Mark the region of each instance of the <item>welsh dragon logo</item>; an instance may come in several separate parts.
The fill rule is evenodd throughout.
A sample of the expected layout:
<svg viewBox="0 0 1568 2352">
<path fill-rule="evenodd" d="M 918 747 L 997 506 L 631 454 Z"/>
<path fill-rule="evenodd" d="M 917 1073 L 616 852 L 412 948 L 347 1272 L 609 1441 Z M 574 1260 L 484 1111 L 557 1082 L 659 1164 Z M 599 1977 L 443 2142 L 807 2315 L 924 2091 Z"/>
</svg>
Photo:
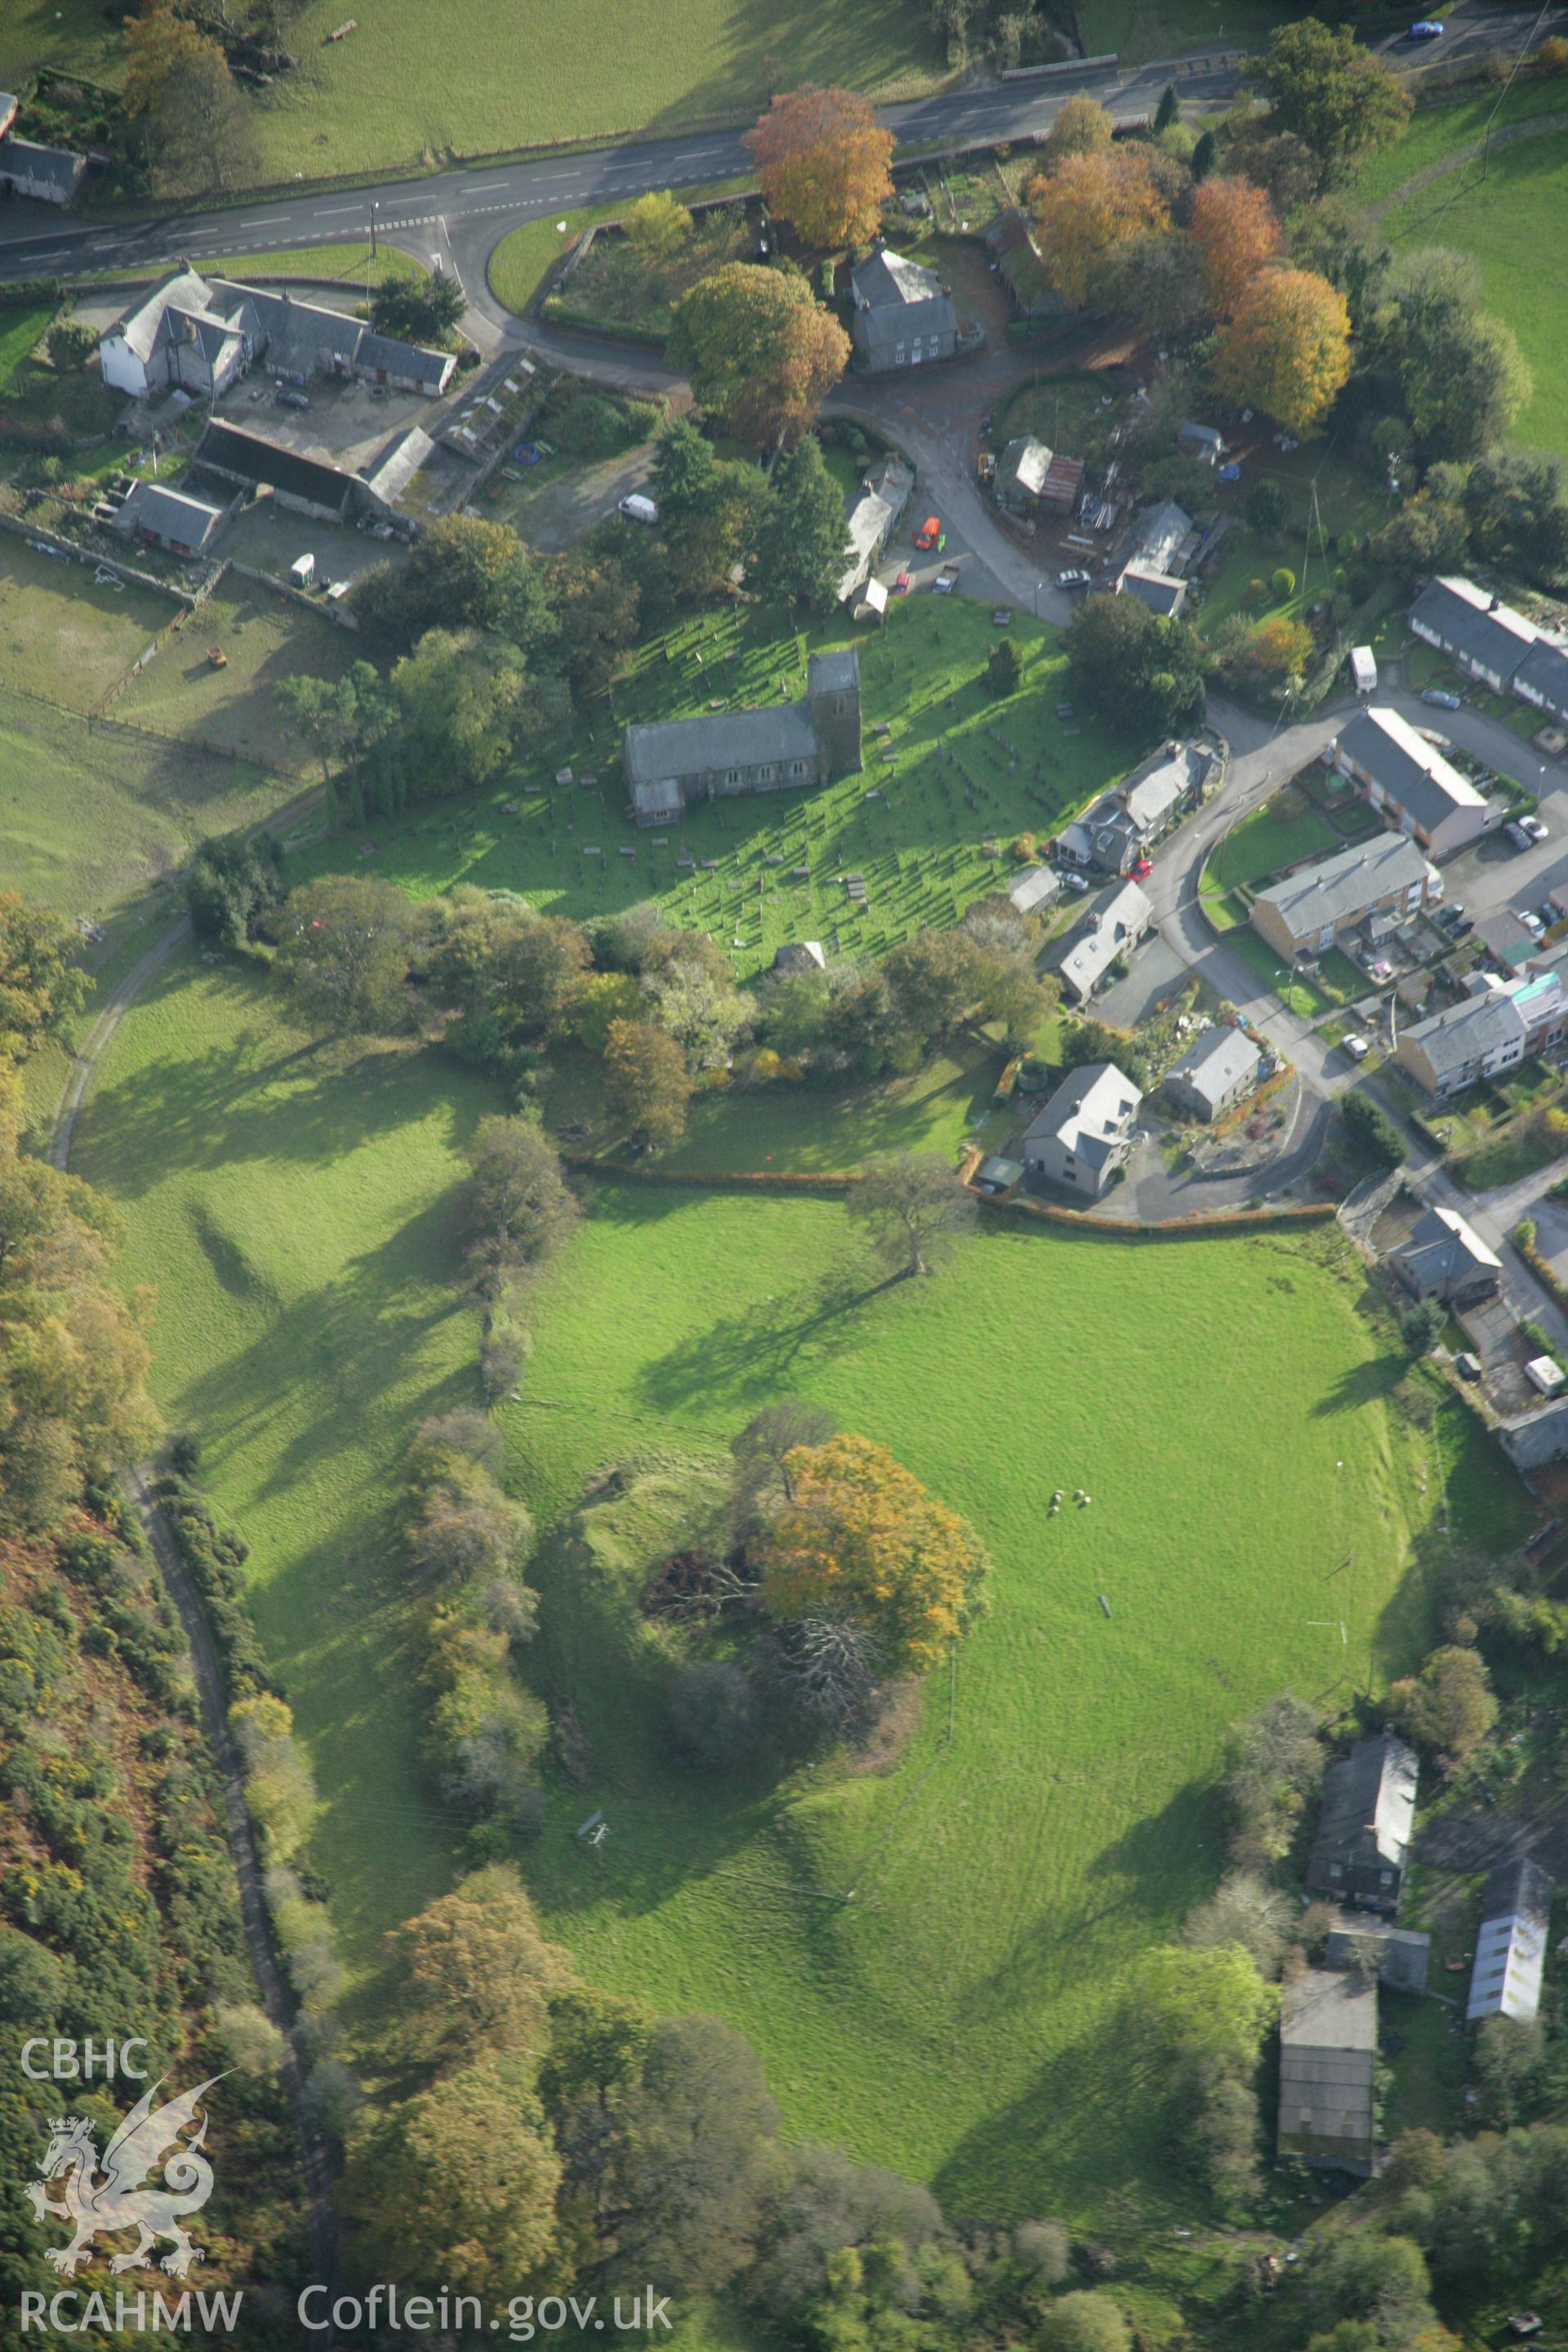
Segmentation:
<svg viewBox="0 0 1568 2352">
<path fill-rule="evenodd" d="M 199 2102 L 221 2075 L 210 2078 L 181 2097 L 153 2106 L 163 2082 L 153 2084 L 125 2116 L 100 2160 L 89 2117 L 54 2117 L 39 2178 L 25 2189 L 36 2219 L 54 2218 L 71 2222 L 75 2232 L 68 2245 L 47 2250 L 47 2260 L 67 2279 L 90 2257 L 96 2237 L 132 2229 L 139 2232 L 135 2246 L 110 2258 L 110 2272 L 121 2273 L 146 2263 L 156 2241 L 166 2238 L 173 2242 L 160 2267 L 177 2278 L 205 2256 L 181 2224 L 205 2204 L 214 2187 L 214 2171 L 201 2151 L 208 2126 L 205 2112 L 193 2138 L 183 2144 L 179 2137 L 197 2117 Z M 164 2187 L 143 2186 L 161 2161 Z"/>
</svg>

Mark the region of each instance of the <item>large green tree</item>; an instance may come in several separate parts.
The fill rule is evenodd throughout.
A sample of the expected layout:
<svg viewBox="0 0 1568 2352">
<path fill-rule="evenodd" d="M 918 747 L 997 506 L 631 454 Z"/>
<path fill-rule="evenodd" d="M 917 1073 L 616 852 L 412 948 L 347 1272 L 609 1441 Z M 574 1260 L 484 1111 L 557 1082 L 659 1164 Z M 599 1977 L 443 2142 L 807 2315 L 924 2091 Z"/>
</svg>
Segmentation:
<svg viewBox="0 0 1568 2352">
<path fill-rule="evenodd" d="M 749 558 L 764 495 L 763 480 L 754 466 L 718 458 L 710 440 L 686 416 L 672 418 L 661 431 L 649 477 L 679 592 L 688 596 L 705 596 L 726 585 L 733 567 Z"/>
<path fill-rule="evenodd" d="M 1471 257 L 1436 247 L 1401 256 L 1381 274 L 1372 293 L 1368 336 L 1373 357 L 1392 373 L 1426 458 L 1469 458 L 1501 440 L 1533 394 L 1533 381 L 1511 330 L 1482 308 L 1480 271 Z"/>
<path fill-rule="evenodd" d="M 338 1035 L 396 1030 L 406 1017 L 406 979 L 413 913 L 408 902 L 390 885 L 356 877 L 327 876 L 292 891 L 279 917 L 280 940 L 275 965 L 308 1025 Z"/>
<path fill-rule="evenodd" d="M 1363 158 L 1404 136 L 1414 103 L 1408 89 L 1349 32 L 1308 16 L 1279 27 L 1270 37 L 1263 78 L 1273 127 L 1298 136 L 1318 159 L 1324 180 L 1345 179 Z"/>
<path fill-rule="evenodd" d="M 757 447 L 797 441 L 848 362 L 850 341 L 836 319 L 816 302 L 805 278 L 778 269 L 734 261 L 697 281 L 675 306 L 667 352 L 670 364 L 689 373 L 698 404 L 721 415 L 738 436 Z"/>
<path fill-rule="evenodd" d="M 1079 604 L 1068 628 L 1067 647 L 1075 678 L 1086 699 L 1118 729 L 1142 737 L 1181 731 L 1201 721 L 1205 699 L 1204 661 L 1195 636 L 1184 620 L 1160 617 L 1131 595 L 1090 595 Z"/>
<path fill-rule="evenodd" d="M 843 494 L 827 470 L 817 438 L 807 434 L 780 465 L 758 520 L 755 580 L 762 595 L 783 605 L 799 604 L 819 612 L 832 610 L 844 572 L 848 539 Z"/>
</svg>

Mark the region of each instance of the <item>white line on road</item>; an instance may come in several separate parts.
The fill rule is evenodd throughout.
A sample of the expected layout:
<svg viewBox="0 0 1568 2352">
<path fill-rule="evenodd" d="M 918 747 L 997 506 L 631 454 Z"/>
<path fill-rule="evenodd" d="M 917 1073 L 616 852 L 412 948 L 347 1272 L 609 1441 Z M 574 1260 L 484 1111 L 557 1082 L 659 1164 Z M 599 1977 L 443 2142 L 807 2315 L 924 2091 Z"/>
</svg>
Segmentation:
<svg viewBox="0 0 1568 2352">
<path fill-rule="evenodd" d="M 315 217 L 329 217 L 350 213 L 365 213 L 366 205 L 360 204 L 319 208 Z"/>
<path fill-rule="evenodd" d="M 248 220 L 243 219 L 237 225 L 241 227 L 255 227 L 258 226 L 270 227 L 285 225 L 281 222 L 271 218 L 257 218 Z"/>
<path fill-rule="evenodd" d="M 486 184 L 478 184 L 473 193 L 489 193 L 506 188 L 510 184 L 502 182 Z"/>
</svg>

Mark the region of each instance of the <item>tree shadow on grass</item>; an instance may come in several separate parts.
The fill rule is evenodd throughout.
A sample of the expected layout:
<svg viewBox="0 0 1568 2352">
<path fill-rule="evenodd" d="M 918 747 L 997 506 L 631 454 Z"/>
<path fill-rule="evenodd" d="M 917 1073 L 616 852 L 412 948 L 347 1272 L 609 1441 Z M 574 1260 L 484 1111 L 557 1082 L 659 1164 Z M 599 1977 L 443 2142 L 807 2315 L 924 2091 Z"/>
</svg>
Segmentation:
<svg viewBox="0 0 1568 2352">
<path fill-rule="evenodd" d="M 1384 1354 L 1349 1368 L 1325 1394 L 1319 1398 L 1310 1408 L 1312 1418 L 1321 1418 L 1386 1401 L 1408 1370 L 1407 1360 L 1396 1355 Z"/>
<path fill-rule="evenodd" d="M 792 1390 L 804 1354 L 842 1353 L 860 1346 L 864 1335 L 855 1315 L 904 1280 L 897 1274 L 867 1282 L 863 1261 L 830 1267 L 816 1280 L 781 1296 L 751 1304 L 688 1336 L 644 1370 L 637 1383 L 641 1399 L 658 1412 L 677 1412 L 699 1398 L 710 1403 L 730 1399 L 738 1411 Z"/>
</svg>

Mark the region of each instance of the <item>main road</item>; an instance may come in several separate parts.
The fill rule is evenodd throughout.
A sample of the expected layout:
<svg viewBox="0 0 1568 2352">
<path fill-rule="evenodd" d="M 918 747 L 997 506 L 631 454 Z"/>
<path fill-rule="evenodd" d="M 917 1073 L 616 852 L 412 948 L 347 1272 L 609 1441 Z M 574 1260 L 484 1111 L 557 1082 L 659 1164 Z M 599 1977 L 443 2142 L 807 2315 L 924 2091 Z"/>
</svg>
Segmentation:
<svg viewBox="0 0 1568 2352">
<path fill-rule="evenodd" d="M 510 316 L 489 294 L 485 271 L 490 251 L 511 226 L 560 211 L 742 176 L 750 169 L 739 131 L 692 133 L 521 162 L 476 165 L 352 189 L 329 187 L 296 196 L 247 199 L 225 209 L 165 213 L 141 218 L 63 217 L 46 205 L 16 199 L 0 210 L 0 280 L 36 274 L 133 273 L 175 260 L 363 241 L 369 229 L 458 270 L 471 302 L 504 328 Z M 1091 94 L 1121 121 L 1151 115 L 1168 82 L 1190 102 L 1224 101 L 1247 79 L 1247 64 L 1233 48 L 1208 48 L 1141 67 L 1089 62 L 1055 68 L 1046 79 L 987 82 L 882 111 L 901 150 L 932 152 L 1037 136 L 1047 129 L 1068 96 Z M 1493 48 L 1515 50 L 1539 34 L 1542 17 L 1530 9 L 1492 8 L 1460 0 L 1441 39 L 1420 51 L 1422 61 L 1456 62 Z"/>
</svg>

